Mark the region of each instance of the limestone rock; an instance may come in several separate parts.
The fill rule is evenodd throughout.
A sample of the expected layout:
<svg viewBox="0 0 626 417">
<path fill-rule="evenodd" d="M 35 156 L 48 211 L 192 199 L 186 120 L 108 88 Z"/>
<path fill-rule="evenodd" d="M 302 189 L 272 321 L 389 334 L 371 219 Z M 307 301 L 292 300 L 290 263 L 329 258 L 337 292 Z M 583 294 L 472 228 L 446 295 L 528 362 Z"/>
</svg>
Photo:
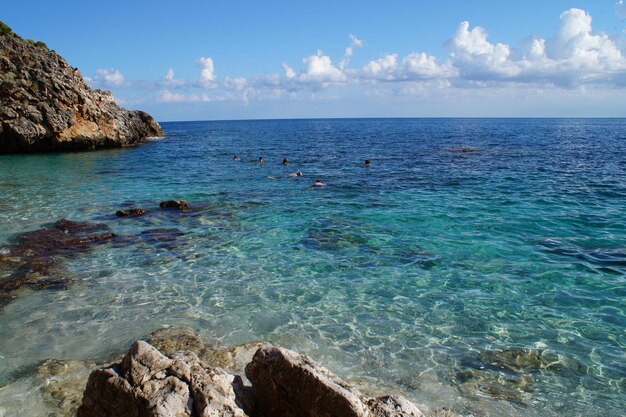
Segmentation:
<svg viewBox="0 0 626 417">
<path fill-rule="evenodd" d="M 139 111 L 128 111 L 118 106 L 110 92 L 90 88 L 84 81 L 78 70 L 72 67 L 61 57 L 43 44 L 25 40 L 13 33 L 0 33 L 0 154 L 4 153 L 79 150 L 109 147 L 120 147 L 133 145 L 151 136 L 163 136 L 163 131 L 149 114 Z"/>
<path fill-rule="evenodd" d="M 255 354 L 251 363 L 246 366 L 246 375 L 252 383 L 252 388 L 258 409 L 261 414 L 267 417 L 370 417 L 370 413 L 361 396 L 328 370 L 319 365 L 306 356 L 278 347 L 272 346 L 260 348 Z"/>
<path fill-rule="evenodd" d="M 223 350 L 225 357 L 230 357 L 229 365 L 237 367 L 255 345 L 259 348 L 245 370 L 253 386 L 245 386 L 241 377 L 217 367 L 210 367 L 192 351 L 175 349 L 191 347 L 210 357 L 212 351 L 188 328 L 170 328 L 157 331 L 149 339 L 167 351 L 176 350 L 165 355 L 146 342 L 136 341 L 120 363 L 93 371 L 89 378 L 77 417 L 271 417 L 424 417 L 415 405 L 401 397 L 391 396 L 368 398 L 307 357 L 288 350 L 266 344 L 250 344 Z"/>
<path fill-rule="evenodd" d="M 367 404 L 375 417 L 423 417 L 422 412 L 414 404 L 403 398 L 398 396 L 385 396 L 368 400 Z"/>
<path fill-rule="evenodd" d="M 126 417 L 202 417 L 224 416 L 241 417 L 247 416 L 241 407 L 251 402 L 245 396 L 240 377 L 228 374 L 219 368 L 208 368 L 192 351 L 182 351 L 167 357 L 145 342 L 139 341 L 134 343 L 129 352 L 120 364 L 94 371 L 90 376 L 85 391 L 82 404 L 77 413 L 77 417 L 103 417 L 107 416 Z"/>
</svg>

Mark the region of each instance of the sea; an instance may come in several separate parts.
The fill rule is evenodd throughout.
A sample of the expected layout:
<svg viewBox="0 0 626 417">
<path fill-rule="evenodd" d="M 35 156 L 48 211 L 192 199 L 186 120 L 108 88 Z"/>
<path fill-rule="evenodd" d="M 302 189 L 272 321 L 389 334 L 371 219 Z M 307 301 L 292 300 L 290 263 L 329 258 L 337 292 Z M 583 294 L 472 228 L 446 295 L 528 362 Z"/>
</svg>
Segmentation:
<svg viewBox="0 0 626 417">
<path fill-rule="evenodd" d="M 132 342 L 164 327 L 188 326 L 211 343 L 222 346 L 264 340 L 304 353 L 368 394 L 400 393 L 430 412 L 445 409 L 467 416 L 623 416 L 626 411 L 626 119 L 309 119 L 233 121 L 162 122 L 166 136 L 137 147 L 86 152 L 0 156 L 0 253 L 10 253 L 20 235 L 62 219 L 107 224 L 122 241 L 102 244 L 57 262 L 71 285 L 19 291 L 14 299 L 0 307 L 0 416 L 49 416 L 34 373 L 45 359 L 106 361 L 126 351 Z M 185 199 L 191 208 L 184 212 L 160 209 L 160 201 Z M 150 212 L 143 217 L 115 217 L 116 210 L 137 206 Z M 153 230 L 165 230 L 166 236 L 149 237 Z M 311 186 L 319 178 L 326 186 Z"/>
</svg>

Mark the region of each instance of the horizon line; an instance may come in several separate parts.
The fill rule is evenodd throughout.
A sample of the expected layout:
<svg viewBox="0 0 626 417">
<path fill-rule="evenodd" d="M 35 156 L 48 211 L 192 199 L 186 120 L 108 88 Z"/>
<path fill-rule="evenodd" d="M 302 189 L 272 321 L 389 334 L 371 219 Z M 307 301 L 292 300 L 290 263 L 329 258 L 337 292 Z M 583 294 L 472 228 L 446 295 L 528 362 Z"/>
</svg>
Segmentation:
<svg viewBox="0 0 626 417">
<path fill-rule="evenodd" d="M 414 116 L 392 116 L 388 117 L 317 117 L 255 118 L 212 119 L 190 120 L 166 120 L 158 121 L 158 123 L 183 123 L 188 122 L 192 123 L 205 122 L 233 122 L 238 121 L 242 122 L 249 121 L 304 121 L 327 120 L 423 120 L 435 119 L 444 120 L 505 120 L 509 119 L 522 120 L 611 120 L 626 119 L 626 116 L 593 116 L 589 117 L 585 116 L 548 116 L 544 117 L 540 116 Z"/>
</svg>

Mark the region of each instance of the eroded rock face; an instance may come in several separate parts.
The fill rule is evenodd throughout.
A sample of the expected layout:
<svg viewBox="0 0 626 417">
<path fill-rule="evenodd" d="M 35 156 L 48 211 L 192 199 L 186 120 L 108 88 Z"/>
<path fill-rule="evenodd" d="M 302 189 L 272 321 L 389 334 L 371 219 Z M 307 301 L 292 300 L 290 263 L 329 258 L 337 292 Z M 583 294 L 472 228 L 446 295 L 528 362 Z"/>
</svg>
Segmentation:
<svg viewBox="0 0 626 417">
<path fill-rule="evenodd" d="M 346 384 L 326 369 L 318 365 L 307 357 L 282 348 L 272 346 L 259 349 L 256 353 L 251 363 L 246 366 L 246 375 L 252 383 L 254 395 L 259 407 L 265 416 L 288 417 L 308 416 L 313 417 L 363 417 L 368 415 L 368 409 L 359 396 L 350 390 Z"/>
<path fill-rule="evenodd" d="M 340 379 L 331 372 L 305 356 L 276 346 L 264 346 L 259 349 L 245 369 L 247 377 L 252 383 L 252 390 L 256 403 L 255 413 L 267 417 L 422 417 L 421 411 L 413 404 L 403 398 L 395 396 L 387 396 L 376 398 L 368 398 Z"/>
<path fill-rule="evenodd" d="M 64 59 L 41 43 L 28 42 L 14 33 L 0 34 L 0 153 L 31 152 L 92 149 L 96 148 L 129 146 L 137 143 L 148 137 L 163 135 L 163 131 L 149 114 L 139 111 L 129 111 L 117 106 L 110 92 L 91 88 L 85 84 L 78 70 L 70 66 Z"/>
<path fill-rule="evenodd" d="M 241 407 L 251 402 L 244 397 L 245 392 L 241 378 L 229 374 L 217 368 L 208 368 L 192 351 L 180 351 L 168 358 L 146 342 L 136 341 L 120 364 L 94 371 L 89 378 L 83 399 L 83 405 L 78 409 L 77 417 L 149 417 L 196 417 L 222 416 L 243 417 L 247 415 Z"/>
</svg>

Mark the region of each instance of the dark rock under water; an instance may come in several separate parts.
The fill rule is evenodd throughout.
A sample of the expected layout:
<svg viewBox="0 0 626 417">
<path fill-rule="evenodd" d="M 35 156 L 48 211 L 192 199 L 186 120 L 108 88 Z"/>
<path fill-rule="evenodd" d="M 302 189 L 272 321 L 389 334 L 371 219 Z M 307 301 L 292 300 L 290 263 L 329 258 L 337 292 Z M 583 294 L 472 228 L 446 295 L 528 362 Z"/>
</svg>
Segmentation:
<svg viewBox="0 0 626 417">
<path fill-rule="evenodd" d="M 62 268 L 62 260 L 88 252 L 93 246 L 110 241 L 116 236 L 106 224 L 100 223 L 78 222 L 62 219 L 36 230 L 21 234 L 13 238 L 10 246 L 6 247 L 0 257 L 0 306 L 8 302 L 15 297 L 18 290 L 25 288 L 33 290 L 48 289 L 65 289 L 71 282 L 71 278 Z"/>
<path fill-rule="evenodd" d="M 468 355 L 461 363 L 459 369 L 449 378 L 451 383 L 464 395 L 471 396 L 485 396 L 503 400 L 523 406 L 528 406 L 531 398 L 531 394 L 541 389 L 541 379 L 547 376 L 568 376 L 571 380 L 585 376 L 589 373 L 589 367 L 579 361 L 572 358 L 567 358 L 550 351 L 533 349 L 497 349 L 481 351 L 477 353 Z"/>
</svg>

